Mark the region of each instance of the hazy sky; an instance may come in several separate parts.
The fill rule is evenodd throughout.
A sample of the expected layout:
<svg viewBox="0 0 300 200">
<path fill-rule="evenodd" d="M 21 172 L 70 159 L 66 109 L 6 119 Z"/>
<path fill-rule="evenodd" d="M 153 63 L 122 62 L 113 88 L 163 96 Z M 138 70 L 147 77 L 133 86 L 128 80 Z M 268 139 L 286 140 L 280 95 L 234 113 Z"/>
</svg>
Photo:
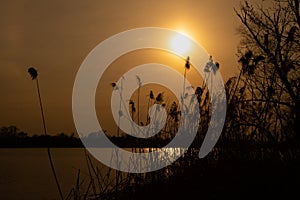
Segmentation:
<svg viewBox="0 0 300 200">
<path fill-rule="evenodd" d="M 1 70 L 0 77 L 0 89 L 1 93 L 0 106 L 0 126 L 15 125 L 24 131 L 37 134 L 42 132 L 42 127 L 35 83 L 30 78 L 27 72 L 29 65 L 38 68 L 41 91 L 44 104 L 47 126 L 49 133 L 67 132 L 65 133 L 75 132 L 72 115 L 72 88 L 77 71 L 87 54 L 98 44 L 105 39 L 119 32 L 134 28 L 150 26 L 169 28 L 186 32 L 205 48 L 220 64 L 222 76 L 224 80 L 237 73 L 236 51 L 239 39 L 236 29 L 240 24 L 232 8 L 239 6 L 239 0 L 159 0 L 95 1 L 90 0 L 86 1 L 77 0 L 67 1 L 53 0 L 49 1 L 31 0 L 16 1 L 12 0 L 6 0 L 0 2 L 0 66 Z"/>
</svg>

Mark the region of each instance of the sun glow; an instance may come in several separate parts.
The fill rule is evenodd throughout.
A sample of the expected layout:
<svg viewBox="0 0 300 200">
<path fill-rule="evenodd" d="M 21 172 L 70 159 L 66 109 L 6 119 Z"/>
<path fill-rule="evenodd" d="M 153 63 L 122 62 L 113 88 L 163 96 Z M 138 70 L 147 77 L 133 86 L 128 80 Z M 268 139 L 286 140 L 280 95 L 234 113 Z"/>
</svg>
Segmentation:
<svg viewBox="0 0 300 200">
<path fill-rule="evenodd" d="M 171 48 L 172 48 L 174 52 L 181 55 L 186 53 L 190 50 L 191 46 L 191 43 L 189 39 L 182 33 L 177 33 L 179 34 L 174 35 L 171 40 Z"/>
</svg>

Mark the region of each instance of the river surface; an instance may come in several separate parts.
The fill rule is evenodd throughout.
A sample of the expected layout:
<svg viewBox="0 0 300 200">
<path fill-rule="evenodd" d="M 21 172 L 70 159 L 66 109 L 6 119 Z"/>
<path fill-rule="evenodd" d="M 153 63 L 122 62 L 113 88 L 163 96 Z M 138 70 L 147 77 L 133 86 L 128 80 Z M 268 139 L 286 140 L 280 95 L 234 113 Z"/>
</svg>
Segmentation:
<svg viewBox="0 0 300 200">
<path fill-rule="evenodd" d="M 47 154 L 47 148 L 0 148 L 0 200 L 16 200 L 20 199 L 25 200 L 49 200 L 60 199 L 59 193 L 55 181 Z M 122 173 L 116 180 L 116 171 L 106 166 L 95 159 L 83 148 L 51 148 L 51 153 L 56 172 L 63 195 L 65 199 L 73 188 L 76 186 L 78 173 L 80 169 L 79 183 L 81 187 L 78 187 L 81 195 L 85 193 L 88 185 L 92 179 L 90 179 L 87 160 L 91 161 L 93 165 L 89 165 L 93 180 L 99 180 L 96 194 L 102 194 L 110 188 L 114 187 L 117 180 L 128 177 L 128 173 Z M 128 166 L 126 164 L 123 166 L 125 170 L 130 166 L 131 169 L 152 169 L 152 167 L 163 166 L 171 161 L 173 157 L 177 158 L 184 149 L 178 148 L 167 148 L 156 156 L 145 157 L 140 158 L 134 156 L 130 158 Z M 112 155 L 108 153 L 113 151 L 113 156 L 109 158 L 111 163 L 121 163 L 123 159 L 115 155 L 116 149 L 106 149 L 105 155 Z M 138 153 L 153 151 L 148 148 L 139 149 L 135 147 L 134 151 Z M 93 169 L 98 174 L 96 179 Z M 90 160 L 85 156 L 89 155 Z M 99 189 L 102 189 L 101 193 Z"/>
<path fill-rule="evenodd" d="M 50 200 L 59 199 L 59 195 L 51 169 L 47 155 L 47 148 L 5 148 L 0 150 L 0 199 L 7 200 L 25 199 L 36 200 L 34 199 L 43 200 Z M 85 156 L 85 152 L 83 148 L 53 148 L 51 151 L 56 171 L 64 196 L 66 196 L 75 185 L 77 176 L 78 169 L 80 169 L 82 177 L 87 174 L 87 166 Z"/>
</svg>

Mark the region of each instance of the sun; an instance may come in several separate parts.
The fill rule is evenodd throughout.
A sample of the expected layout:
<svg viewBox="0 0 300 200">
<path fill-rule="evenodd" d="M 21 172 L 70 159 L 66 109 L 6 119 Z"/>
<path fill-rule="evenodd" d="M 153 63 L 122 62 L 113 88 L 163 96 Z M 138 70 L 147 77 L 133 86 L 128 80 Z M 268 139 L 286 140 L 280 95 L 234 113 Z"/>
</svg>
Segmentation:
<svg viewBox="0 0 300 200">
<path fill-rule="evenodd" d="M 175 53 L 182 55 L 186 53 L 190 50 L 191 46 L 191 42 L 186 35 L 182 33 L 178 33 L 172 37 L 170 42 L 171 48 Z"/>
</svg>

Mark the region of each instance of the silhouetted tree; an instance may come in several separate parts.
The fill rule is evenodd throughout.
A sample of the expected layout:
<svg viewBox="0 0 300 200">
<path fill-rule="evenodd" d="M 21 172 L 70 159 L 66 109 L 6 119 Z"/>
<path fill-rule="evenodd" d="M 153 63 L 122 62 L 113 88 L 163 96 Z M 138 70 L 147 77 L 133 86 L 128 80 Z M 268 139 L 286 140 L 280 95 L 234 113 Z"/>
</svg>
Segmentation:
<svg viewBox="0 0 300 200">
<path fill-rule="evenodd" d="M 274 0 L 273 7 L 265 7 L 262 2 L 261 5 L 254 7 L 247 2 L 241 3 L 239 10 L 234 10 L 243 25 L 239 28 L 242 39 L 239 48 L 241 71 L 240 76 L 235 84 L 235 88 L 233 93 L 230 98 L 242 111 L 242 113 L 236 113 L 240 125 L 247 127 L 243 130 L 255 137 L 264 138 L 270 140 L 282 140 L 296 136 L 300 142 L 300 131 L 299 127 L 300 121 L 300 65 L 300 46 L 299 29 L 300 25 L 299 8 L 299 0 Z"/>
</svg>

